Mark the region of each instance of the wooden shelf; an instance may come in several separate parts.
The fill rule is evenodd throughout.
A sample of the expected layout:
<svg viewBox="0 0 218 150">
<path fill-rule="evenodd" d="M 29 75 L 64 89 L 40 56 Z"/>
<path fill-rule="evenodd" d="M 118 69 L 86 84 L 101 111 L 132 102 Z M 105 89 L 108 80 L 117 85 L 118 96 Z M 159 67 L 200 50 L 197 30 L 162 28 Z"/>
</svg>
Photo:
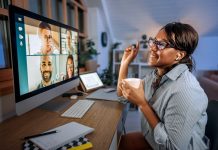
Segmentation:
<svg viewBox="0 0 218 150">
<path fill-rule="evenodd" d="M 12 93 L 13 91 L 13 80 L 12 69 L 4 69 L 0 70 L 0 96 L 6 95 Z"/>
<path fill-rule="evenodd" d="M 13 80 L 7 80 L 9 81 L 4 81 L 0 82 L 0 96 L 2 96 L 13 93 Z"/>
</svg>

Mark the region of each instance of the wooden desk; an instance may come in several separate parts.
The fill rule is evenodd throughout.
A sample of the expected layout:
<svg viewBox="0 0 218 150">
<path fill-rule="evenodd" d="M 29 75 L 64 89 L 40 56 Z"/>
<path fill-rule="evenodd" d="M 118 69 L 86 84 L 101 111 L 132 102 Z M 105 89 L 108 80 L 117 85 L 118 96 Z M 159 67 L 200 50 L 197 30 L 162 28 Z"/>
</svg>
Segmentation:
<svg viewBox="0 0 218 150">
<path fill-rule="evenodd" d="M 88 135 L 87 134 L 87 138 L 93 143 L 93 150 L 108 150 L 112 142 L 114 135 L 116 135 L 118 126 L 121 123 L 123 112 L 125 105 L 121 104 L 117 102 L 105 101 L 96 101 L 86 114 L 84 115 L 82 119 L 73 119 L 61 117 L 60 116 L 64 111 L 59 113 L 41 109 L 37 108 L 21 116 L 11 118 L 11 119 L 7 120 L 0 124 L 0 149 L 9 150 L 14 150 L 21 149 L 23 141 L 22 139 L 26 136 L 41 133 L 50 129 L 67 123 L 73 121 L 89 126 L 95 129 L 95 131 Z M 71 104 L 75 103 L 74 99 Z"/>
</svg>

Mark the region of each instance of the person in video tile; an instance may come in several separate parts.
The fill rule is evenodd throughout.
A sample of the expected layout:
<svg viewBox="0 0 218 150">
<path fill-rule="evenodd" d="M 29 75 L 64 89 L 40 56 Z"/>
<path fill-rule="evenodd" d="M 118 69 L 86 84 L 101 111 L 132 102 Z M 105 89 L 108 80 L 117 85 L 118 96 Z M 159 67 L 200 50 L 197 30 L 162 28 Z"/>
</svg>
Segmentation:
<svg viewBox="0 0 218 150">
<path fill-rule="evenodd" d="M 44 56 L 40 56 L 40 70 L 42 78 L 41 82 L 37 87 L 37 89 L 44 87 L 45 87 L 52 84 L 53 82 L 51 78 L 52 78 L 52 56 L 46 55 L 42 55 Z"/>
<path fill-rule="evenodd" d="M 66 66 L 66 79 L 72 78 L 74 74 L 74 65 L 73 56 L 71 55 L 69 55 L 67 59 Z"/>
<path fill-rule="evenodd" d="M 66 49 L 67 47 L 68 53 L 68 54 L 72 54 L 73 49 L 72 44 L 72 35 L 71 31 L 67 30 L 66 37 L 66 42 L 67 40 L 66 44 L 67 43 Z"/>
<path fill-rule="evenodd" d="M 41 40 L 41 51 L 40 53 L 45 55 L 50 54 L 58 54 L 59 52 L 58 50 L 54 48 L 53 43 L 51 28 L 51 26 L 47 23 L 43 22 L 42 21 L 39 25 L 38 33 L 39 37 Z"/>
<path fill-rule="evenodd" d="M 73 52 L 72 39 L 72 34 L 70 30 L 66 30 L 66 49 L 64 49 L 62 50 L 62 54 L 72 54 Z"/>
</svg>

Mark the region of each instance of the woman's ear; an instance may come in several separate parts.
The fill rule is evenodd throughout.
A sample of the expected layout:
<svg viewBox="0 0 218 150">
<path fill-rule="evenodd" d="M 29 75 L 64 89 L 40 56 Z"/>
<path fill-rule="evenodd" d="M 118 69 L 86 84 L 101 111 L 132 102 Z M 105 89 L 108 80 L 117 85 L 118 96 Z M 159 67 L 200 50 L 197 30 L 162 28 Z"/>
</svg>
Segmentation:
<svg viewBox="0 0 218 150">
<path fill-rule="evenodd" d="M 176 59 L 174 60 L 179 61 L 185 57 L 187 53 L 185 52 L 187 51 L 178 51 L 176 55 Z"/>
</svg>

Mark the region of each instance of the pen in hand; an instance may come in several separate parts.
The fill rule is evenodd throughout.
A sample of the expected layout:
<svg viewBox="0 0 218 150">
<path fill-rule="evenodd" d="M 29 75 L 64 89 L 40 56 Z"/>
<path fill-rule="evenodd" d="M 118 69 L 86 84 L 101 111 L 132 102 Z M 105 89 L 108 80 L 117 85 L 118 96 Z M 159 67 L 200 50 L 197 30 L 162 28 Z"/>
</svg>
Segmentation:
<svg viewBox="0 0 218 150">
<path fill-rule="evenodd" d="M 29 136 L 25 137 L 24 136 L 24 140 L 26 140 L 32 138 L 43 136 L 56 133 L 58 132 L 56 129 L 55 131 L 51 131 L 39 134 Z"/>
</svg>

